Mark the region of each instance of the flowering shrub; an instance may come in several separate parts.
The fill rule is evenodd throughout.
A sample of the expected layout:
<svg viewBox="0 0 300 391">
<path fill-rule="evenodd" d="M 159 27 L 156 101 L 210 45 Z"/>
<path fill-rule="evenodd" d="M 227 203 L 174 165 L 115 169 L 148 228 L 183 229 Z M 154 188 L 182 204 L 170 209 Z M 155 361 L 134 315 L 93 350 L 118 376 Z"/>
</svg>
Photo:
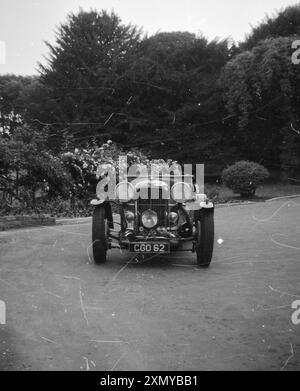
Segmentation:
<svg viewBox="0 0 300 391">
<path fill-rule="evenodd" d="M 223 183 L 235 193 L 239 194 L 243 197 L 253 196 L 258 186 L 262 184 L 269 176 L 268 170 L 258 163 L 246 161 L 240 161 L 229 167 L 222 172 L 222 179 Z"/>
<path fill-rule="evenodd" d="M 150 160 L 143 154 L 139 151 L 133 150 L 125 152 L 110 140 L 100 147 L 96 147 L 87 149 L 80 149 L 76 148 L 73 152 L 66 152 L 61 155 L 61 159 L 65 167 L 72 177 L 72 186 L 70 189 L 70 196 L 78 198 L 83 200 L 92 197 L 95 192 L 95 188 L 99 178 L 106 170 L 109 166 L 114 171 L 117 177 L 119 173 L 119 156 L 126 156 L 127 160 L 127 164 L 126 169 L 135 164 L 137 169 L 143 165 L 149 169 L 151 168 L 160 169 L 164 167 L 167 168 L 179 164 L 171 160 L 166 161 L 163 159 Z"/>
<path fill-rule="evenodd" d="M 53 155 L 45 149 L 45 136 L 38 133 L 26 126 L 15 129 L 13 133 L 4 137 L 0 137 L 0 188 L 2 203 L 3 206 L 11 206 L 17 199 L 20 204 L 34 204 L 36 193 L 40 191 L 47 193 L 50 197 L 60 195 L 67 196 L 71 178 L 63 165 L 62 165 L 59 157 Z"/>
<path fill-rule="evenodd" d="M 73 152 L 66 152 L 61 154 L 61 160 L 72 177 L 72 184 L 69 195 L 81 199 L 85 199 L 94 195 L 98 178 L 101 174 L 98 169 L 101 164 L 102 172 L 104 172 L 106 167 L 110 166 L 118 175 L 118 170 L 119 156 L 127 156 L 127 165 L 146 163 L 148 159 L 141 152 L 133 150 L 128 152 L 125 152 L 110 140 L 109 140 L 100 147 L 96 147 L 85 149 L 80 149 L 76 148 Z"/>
<path fill-rule="evenodd" d="M 95 196 L 96 186 L 99 179 L 97 170 L 100 165 L 104 168 L 109 165 L 113 168 L 118 176 L 119 164 L 119 156 L 127 156 L 127 169 L 135 163 L 138 167 L 143 164 L 149 168 L 153 163 L 155 167 L 170 166 L 174 163 L 169 159 L 166 163 L 163 159 L 157 160 L 150 160 L 144 154 L 137 150 L 124 151 L 110 140 L 99 147 L 77 148 L 72 151 L 68 151 L 55 156 L 45 148 L 45 136 L 38 134 L 25 126 L 15 131 L 14 135 L 6 139 L 0 137 L 0 197 L 2 201 L 0 214 L 31 213 L 47 213 L 58 216 L 85 216 L 90 214 L 91 210 L 88 202 Z"/>
</svg>

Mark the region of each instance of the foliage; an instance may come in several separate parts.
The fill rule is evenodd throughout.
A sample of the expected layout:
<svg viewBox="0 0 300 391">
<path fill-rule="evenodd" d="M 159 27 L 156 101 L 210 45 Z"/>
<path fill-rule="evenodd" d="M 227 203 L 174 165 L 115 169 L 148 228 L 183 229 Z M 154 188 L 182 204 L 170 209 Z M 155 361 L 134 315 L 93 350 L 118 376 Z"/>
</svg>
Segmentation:
<svg viewBox="0 0 300 391">
<path fill-rule="evenodd" d="M 81 11 L 77 14 L 69 14 L 67 21 L 58 28 L 56 41 L 55 45 L 47 44 L 49 49 L 48 61 L 45 66 L 40 66 L 42 83 L 50 92 L 50 98 L 54 106 L 47 121 L 54 125 L 50 128 L 52 135 L 57 137 L 54 147 L 66 139 L 75 146 L 84 144 L 93 137 L 99 140 L 99 144 L 110 137 L 110 132 L 113 127 L 113 117 L 120 117 L 119 113 L 130 96 L 123 97 L 120 91 L 120 86 L 129 66 L 129 59 L 135 50 L 140 38 L 140 33 L 135 26 L 122 24 L 120 19 L 114 12 L 108 13 L 104 11 L 99 12 L 93 11 L 87 12 Z"/>
<path fill-rule="evenodd" d="M 44 86 L 50 93 L 50 99 L 53 104 L 50 115 L 41 114 L 38 118 L 42 123 L 50 123 L 51 147 L 83 147 L 87 142 L 96 141 L 100 146 L 106 139 L 112 139 L 128 148 L 145 148 L 145 153 L 149 150 L 154 158 L 159 158 L 162 154 L 168 158 L 198 162 L 207 159 L 218 151 L 217 147 L 223 141 L 217 124 L 222 117 L 221 101 L 216 82 L 221 71 L 229 57 L 227 40 L 209 42 L 203 37 L 186 32 L 158 33 L 151 37 L 142 37 L 140 32 L 136 27 L 123 25 L 118 17 L 113 13 L 91 11 L 85 12 L 81 11 L 77 15 L 71 14 L 65 23 L 58 28 L 56 45 L 48 45 L 50 50 L 47 64 L 41 68 L 41 79 Z M 189 141 L 192 136 L 197 141 L 191 146 Z M 187 144 L 190 148 L 190 154 L 186 153 Z"/>
<path fill-rule="evenodd" d="M 51 197 L 59 194 L 66 195 L 68 192 L 68 188 L 71 178 L 65 170 L 59 158 L 53 155 L 45 149 L 45 136 L 25 126 L 17 128 L 9 137 L 0 138 L 0 177 L 3 202 L 6 203 L 12 202 L 13 199 L 17 199 L 21 202 L 30 204 L 34 203 L 36 192 L 42 190 L 43 191 L 47 190 L 47 194 Z"/>
<path fill-rule="evenodd" d="M 242 50 L 249 50 L 258 45 L 259 42 L 268 38 L 286 37 L 296 35 L 300 36 L 300 4 L 297 5 L 289 6 L 285 8 L 271 16 L 267 15 L 263 21 L 258 25 L 256 27 L 252 28 L 252 32 L 247 36 L 245 41 L 241 45 Z"/>
<path fill-rule="evenodd" d="M 97 170 L 100 165 L 111 165 L 118 174 L 119 156 L 126 156 L 128 166 L 135 164 L 139 165 L 143 164 L 149 167 L 152 163 L 156 166 L 169 165 L 174 163 L 170 160 L 166 162 L 162 159 L 153 161 L 149 159 L 138 150 L 124 150 L 110 140 L 100 146 L 95 145 L 84 148 L 75 148 L 73 152 L 69 151 L 54 155 L 45 149 L 45 142 L 48 134 L 42 134 L 26 126 L 17 128 L 10 136 L 0 138 L 0 193 L 2 198 L 1 207 L 2 211 L 30 210 L 55 213 L 53 209 L 56 204 L 58 216 L 68 215 L 72 212 L 74 216 L 84 215 L 90 212 L 88 205 L 90 200 L 95 196 L 96 185 L 98 181 Z"/>
<path fill-rule="evenodd" d="M 0 137 L 13 140 L 13 134 L 18 127 L 28 127 L 43 136 L 43 142 L 37 147 L 52 158 L 57 157 L 66 173 L 71 176 L 71 186 L 67 180 L 64 193 L 86 198 L 93 190 L 94 180 L 90 170 L 95 161 L 108 158 L 109 154 L 99 152 L 107 140 L 112 140 L 125 151 L 133 154 L 133 162 L 141 155 L 139 160 L 164 158 L 177 160 L 181 163 L 205 163 L 206 172 L 218 176 L 222 169 L 235 161 L 243 159 L 262 162 L 268 168 L 283 171 L 286 176 L 297 177 L 300 158 L 299 134 L 300 130 L 300 67 L 291 62 L 292 51 L 291 43 L 300 36 L 299 21 L 300 5 L 289 7 L 260 23 L 244 41 L 237 46 L 226 40 L 209 42 L 205 37 L 187 32 L 160 32 L 150 37 L 144 36 L 137 27 L 124 24 L 114 12 L 94 11 L 70 14 L 65 22 L 56 30 L 56 43 L 48 45 L 49 53 L 39 77 L 23 77 L 12 75 L 0 76 Z M 83 169 L 83 164 L 87 164 L 87 170 Z M 57 192 L 51 184 L 51 191 Z"/>
<path fill-rule="evenodd" d="M 203 37 L 197 37 L 193 34 L 176 32 L 172 33 L 160 33 L 142 41 L 138 55 L 139 59 L 131 69 L 132 73 L 128 81 L 129 89 L 133 86 L 132 80 L 139 85 L 139 90 L 133 89 L 134 116 L 140 120 L 131 124 L 130 131 L 135 137 L 136 142 L 141 146 L 149 145 L 152 155 L 157 158 L 165 154 L 170 158 L 187 162 L 202 162 L 209 159 L 211 148 L 217 153 L 216 145 L 220 142 L 221 135 L 217 130 L 223 114 L 216 81 L 220 75 L 221 69 L 228 59 L 227 41 L 215 42 L 209 42 Z M 193 143 L 189 142 L 193 138 Z"/>
<path fill-rule="evenodd" d="M 255 194 L 257 187 L 263 183 L 269 176 L 268 170 L 258 163 L 246 161 L 240 161 L 222 171 L 222 180 L 225 185 L 230 188 L 233 192 L 245 197 Z"/>
<path fill-rule="evenodd" d="M 231 126 L 239 128 L 235 131 L 235 143 L 237 143 L 244 158 L 263 161 L 267 165 L 276 165 L 280 166 L 283 162 L 279 160 L 280 152 L 283 141 L 287 139 L 287 133 L 297 133 L 300 116 L 300 68 L 292 63 L 291 59 L 292 51 L 291 47 L 292 37 L 269 38 L 261 42 L 250 51 L 246 51 L 238 55 L 226 64 L 219 81 L 221 86 L 226 107 L 231 117 Z M 300 150 L 295 152 L 300 158 Z M 292 148 L 292 144 L 288 147 Z"/>
<path fill-rule="evenodd" d="M 127 166 L 123 168 L 127 169 L 131 166 L 136 164 L 137 174 L 141 165 L 148 168 L 159 169 L 166 167 L 170 167 L 178 162 L 170 160 L 158 159 L 150 159 L 139 151 L 133 149 L 125 151 L 110 140 L 109 140 L 100 147 L 96 146 L 82 149 L 76 148 L 73 153 L 69 151 L 61 154 L 60 158 L 67 171 L 71 176 L 72 180 L 72 185 L 70 189 L 70 193 L 73 197 L 81 200 L 87 202 L 95 195 L 95 188 L 100 176 L 106 172 L 106 168 L 110 166 L 116 175 L 117 181 L 119 177 L 119 157 L 126 157 L 127 161 Z"/>
<path fill-rule="evenodd" d="M 29 78 L 19 76 L 11 75 L 4 75 L 0 77 L 0 134 L 7 134 L 22 123 L 22 115 L 24 107 L 20 98 L 22 93 L 26 87 Z"/>
</svg>

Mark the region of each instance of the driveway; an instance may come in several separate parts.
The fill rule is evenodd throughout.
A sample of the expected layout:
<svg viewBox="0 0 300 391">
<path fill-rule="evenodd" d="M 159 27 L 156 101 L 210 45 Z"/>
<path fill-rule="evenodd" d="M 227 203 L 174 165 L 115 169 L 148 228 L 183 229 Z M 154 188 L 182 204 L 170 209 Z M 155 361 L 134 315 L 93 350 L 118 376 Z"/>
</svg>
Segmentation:
<svg viewBox="0 0 300 391">
<path fill-rule="evenodd" d="M 89 223 L 0 232 L 0 299 L 6 303 L 6 325 L 0 325 L 0 370 L 264 370 L 300 370 L 300 325 L 294 325 L 291 319 L 293 311 L 290 304 L 300 298 L 300 198 L 239 206 L 218 208 L 215 215 L 216 237 L 214 256 L 210 269 L 206 270 L 195 268 L 195 254 L 180 253 L 168 258 L 156 259 L 140 264 L 130 263 L 130 254 L 115 249 L 110 252 L 106 265 L 95 265 L 91 258 L 91 227 Z"/>
</svg>

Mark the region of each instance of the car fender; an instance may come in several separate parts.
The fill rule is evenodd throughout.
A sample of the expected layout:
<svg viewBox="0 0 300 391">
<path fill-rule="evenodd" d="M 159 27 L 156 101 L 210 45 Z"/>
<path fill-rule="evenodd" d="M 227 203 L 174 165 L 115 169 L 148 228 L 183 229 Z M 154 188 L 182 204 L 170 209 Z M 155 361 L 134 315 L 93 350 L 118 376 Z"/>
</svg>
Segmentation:
<svg viewBox="0 0 300 391">
<path fill-rule="evenodd" d="M 196 211 L 202 209 L 209 209 L 214 208 L 214 204 L 212 202 L 208 201 L 207 196 L 204 194 L 203 194 L 200 193 L 195 195 L 195 199 L 190 201 L 188 201 L 186 202 L 186 206 L 188 210 L 192 210 Z"/>
<path fill-rule="evenodd" d="M 100 205 L 104 203 L 106 201 L 104 200 L 94 199 L 90 201 L 90 204 L 94 206 Z"/>
<path fill-rule="evenodd" d="M 200 208 L 206 209 L 210 209 L 214 208 L 214 204 L 211 202 L 210 201 L 208 202 L 204 201 L 206 202 L 200 202 Z"/>
</svg>

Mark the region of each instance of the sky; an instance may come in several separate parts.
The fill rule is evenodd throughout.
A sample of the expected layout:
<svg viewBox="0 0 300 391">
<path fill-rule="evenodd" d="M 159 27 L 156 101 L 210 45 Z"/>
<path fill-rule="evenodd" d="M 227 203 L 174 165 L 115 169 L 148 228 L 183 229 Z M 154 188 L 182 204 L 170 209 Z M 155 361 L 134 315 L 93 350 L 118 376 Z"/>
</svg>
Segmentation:
<svg viewBox="0 0 300 391">
<path fill-rule="evenodd" d="M 267 15 L 272 15 L 275 11 L 300 2 L 289 0 L 139 0 L 0 0 L 0 74 L 11 73 L 26 75 L 37 74 L 37 63 L 43 60 L 48 51 L 44 41 L 55 42 L 55 27 L 66 20 L 66 16 L 70 11 L 77 12 L 80 7 L 85 10 L 94 9 L 114 10 L 121 18 L 124 23 L 131 23 L 143 28 L 144 32 L 150 35 L 160 31 L 189 31 L 195 33 L 201 33 L 209 39 L 229 37 L 236 41 L 244 40 L 245 35 L 251 31 L 251 25 L 255 26 Z"/>
</svg>

